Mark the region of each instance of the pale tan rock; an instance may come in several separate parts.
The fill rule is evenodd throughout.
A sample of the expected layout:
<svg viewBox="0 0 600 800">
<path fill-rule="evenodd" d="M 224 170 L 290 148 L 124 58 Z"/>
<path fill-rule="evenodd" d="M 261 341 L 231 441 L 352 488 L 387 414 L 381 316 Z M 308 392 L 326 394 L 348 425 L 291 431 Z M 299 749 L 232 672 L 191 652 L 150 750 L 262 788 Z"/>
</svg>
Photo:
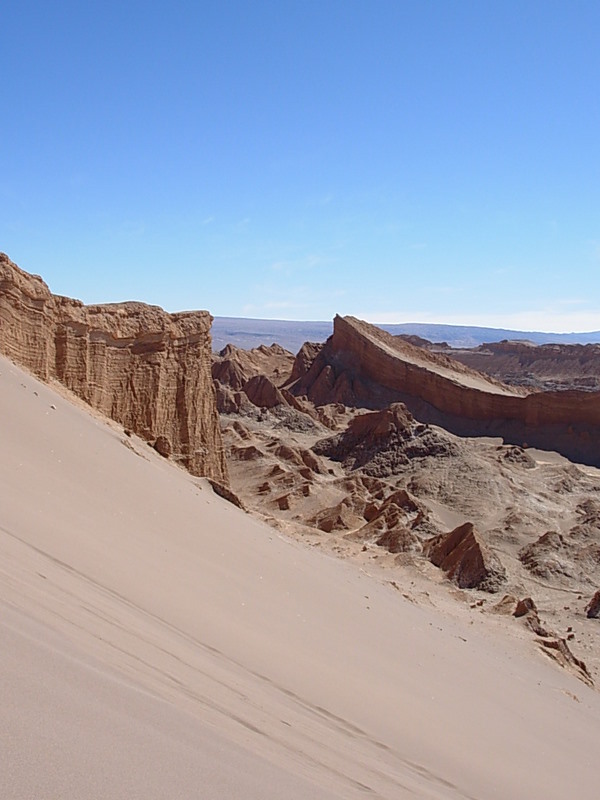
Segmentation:
<svg viewBox="0 0 600 800">
<path fill-rule="evenodd" d="M 211 375 L 210 313 L 203 311 L 170 314 L 158 307 L 135 302 L 87 306 L 77 300 L 53 295 L 41 278 L 22 271 L 4 255 L 0 253 L 0 351 L 44 380 L 56 379 L 90 405 L 148 441 L 169 442 L 169 456 L 195 475 L 206 475 L 227 483 L 228 478 Z"/>
<path fill-rule="evenodd" d="M 504 597 L 490 608 L 491 613 L 502 615 L 516 615 L 515 611 L 517 604 L 517 598 L 507 593 Z"/>
<path fill-rule="evenodd" d="M 565 639 L 559 637 L 555 638 L 543 638 L 537 641 L 542 651 L 558 663 L 562 667 L 568 669 L 575 674 L 585 683 L 590 686 L 594 686 L 594 681 L 585 662 L 574 655 L 567 643 Z"/>
</svg>

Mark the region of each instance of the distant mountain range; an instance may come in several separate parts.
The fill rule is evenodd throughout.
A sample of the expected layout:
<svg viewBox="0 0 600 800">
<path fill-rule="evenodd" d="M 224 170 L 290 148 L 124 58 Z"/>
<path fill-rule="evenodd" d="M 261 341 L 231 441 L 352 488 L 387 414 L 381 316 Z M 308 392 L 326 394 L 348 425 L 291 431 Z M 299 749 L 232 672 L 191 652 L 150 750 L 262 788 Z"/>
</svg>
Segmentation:
<svg viewBox="0 0 600 800">
<path fill-rule="evenodd" d="M 227 317 L 215 317 L 212 327 L 213 350 L 218 351 L 230 343 L 245 349 L 276 343 L 295 354 L 305 341 L 324 342 L 332 333 L 333 327 L 332 322 L 271 320 Z M 434 342 L 445 342 L 456 348 L 470 348 L 485 343 L 507 340 L 525 340 L 537 344 L 557 343 L 562 344 L 584 344 L 600 342 L 600 331 L 581 333 L 549 333 L 467 326 L 421 323 L 383 324 L 378 326 L 394 335 L 416 335 Z"/>
</svg>

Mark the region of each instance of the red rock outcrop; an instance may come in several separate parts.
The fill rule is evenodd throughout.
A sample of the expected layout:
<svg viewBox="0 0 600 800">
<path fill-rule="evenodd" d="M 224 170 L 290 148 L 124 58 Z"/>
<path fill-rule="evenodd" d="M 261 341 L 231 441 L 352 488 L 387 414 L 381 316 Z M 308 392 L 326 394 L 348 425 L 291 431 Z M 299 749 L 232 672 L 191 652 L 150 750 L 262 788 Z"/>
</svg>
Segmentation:
<svg viewBox="0 0 600 800">
<path fill-rule="evenodd" d="M 281 392 L 273 383 L 269 378 L 263 375 L 256 375 L 248 380 L 244 385 L 243 390 L 250 401 L 256 406 L 262 408 L 273 408 L 279 405 L 284 405 L 288 404 Z"/>
<path fill-rule="evenodd" d="M 268 377 L 277 387 L 284 381 L 288 379 L 294 363 L 294 355 L 277 344 L 269 346 L 262 345 L 251 350 L 245 350 L 229 344 L 217 354 L 213 354 L 212 374 L 214 378 L 236 390 L 242 389 L 245 383 L 251 378 L 259 375 Z"/>
<path fill-rule="evenodd" d="M 435 537 L 424 544 L 423 551 L 432 563 L 439 567 L 461 588 L 476 588 L 495 592 L 506 577 L 505 570 L 498 558 L 485 544 L 476 532 L 472 523 L 467 522 L 448 533 Z"/>
<path fill-rule="evenodd" d="M 600 590 L 597 590 L 593 596 L 586 607 L 585 611 L 588 618 L 596 618 L 600 617 Z"/>
<path fill-rule="evenodd" d="M 290 389 L 297 395 L 306 395 L 317 404 L 338 402 L 371 408 L 382 408 L 394 401 L 404 402 L 413 415 L 422 422 L 437 424 L 456 434 L 466 436 L 494 435 L 503 437 L 507 443 L 557 450 L 573 460 L 600 466 L 600 392 L 568 391 L 530 392 L 523 388 L 506 386 L 447 357 L 414 346 L 354 318 L 337 316 L 334 321 L 334 332 L 302 377 Z"/>
<path fill-rule="evenodd" d="M 579 388 L 587 391 L 600 389 L 600 344 L 552 344 L 536 345 L 529 342 L 517 341 L 503 341 L 480 345 L 476 348 L 465 350 L 449 350 L 448 354 L 453 358 L 470 367 L 486 373 L 505 382 L 516 385 L 535 386 L 546 389 L 558 389 Z"/>
<path fill-rule="evenodd" d="M 53 295 L 41 278 L 22 271 L 4 255 L 0 253 L 0 351 L 44 380 L 56 379 L 94 408 L 149 441 L 159 441 L 159 448 L 195 475 L 206 475 L 222 482 L 228 479 L 211 374 L 210 314 L 205 311 L 170 314 L 158 307 L 135 302 L 87 306 L 77 300 Z"/>
<path fill-rule="evenodd" d="M 274 344 L 269 347 L 262 345 L 252 350 L 247 351 L 229 344 L 217 354 L 213 354 L 212 375 L 215 381 L 218 409 L 222 413 L 238 413 L 247 399 L 255 406 L 262 408 L 273 408 L 281 405 L 290 406 L 299 410 L 300 403 L 286 390 L 281 391 L 279 385 L 288 378 L 294 361 L 293 355 L 278 345 Z"/>
</svg>

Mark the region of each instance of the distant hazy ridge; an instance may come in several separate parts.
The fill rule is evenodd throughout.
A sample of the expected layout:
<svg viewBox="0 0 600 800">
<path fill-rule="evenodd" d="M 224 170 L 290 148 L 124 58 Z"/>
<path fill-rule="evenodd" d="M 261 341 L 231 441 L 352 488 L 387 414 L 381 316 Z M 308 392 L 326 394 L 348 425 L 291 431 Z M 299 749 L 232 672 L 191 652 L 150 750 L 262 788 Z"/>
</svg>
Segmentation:
<svg viewBox="0 0 600 800">
<path fill-rule="evenodd" d="M 305 341 L 321 342 L 326 340 L 331 334 L 333 330 L 332 322 L 270 320 L 224 317 L 215 317 L 212 327 L 213 350 L 220 351 L 228 342 L 244 349 L 251 349 L 262 344 L 269 345 L 275 342 L 295 353 Z M 417 335 L 434 342 L 446 342 L 453 347 L 473 347 L 488 342 L 497 342 L 505 339 L 530 341 L 536 344 L 555 343 L 567 344 L 578 343 L 583 344 L 600 342 L 600 331 L 581 333 L 552 333 L 517 331 L 512 330 L 466 326 L 418 323 L 405 323 L 403 324 L 384 324 L 377 326 L 394 335 L 404 334 Z"/>
</svg>

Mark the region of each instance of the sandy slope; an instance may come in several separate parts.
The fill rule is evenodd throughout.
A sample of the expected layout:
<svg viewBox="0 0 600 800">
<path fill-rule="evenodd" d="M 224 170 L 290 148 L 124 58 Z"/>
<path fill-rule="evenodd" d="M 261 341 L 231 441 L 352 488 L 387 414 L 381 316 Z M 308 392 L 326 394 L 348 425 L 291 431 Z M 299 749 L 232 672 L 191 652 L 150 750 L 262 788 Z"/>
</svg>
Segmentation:
<svg viewBox="0 0 600 800">
<path fill-rule="evenodd" d="M 6 361 L 0 359 L 0 412 L 3 457 L 0 463 L 0 633 L 1 639 L 0 796 L 15 798 L 165 798 L 359 798 L 582 798 L 597 797 L 597 738 L 600 727 L 600 696 L 529 649 L 530 644 L 503 637 L 483 622 L 471 624 L 407 602 L 389 583 L 370 577 L 353 564 L 341 562 L 284 539 L 220 499 L 204 485 L 159 458 L 147 446 L 79 409 Z"/>
</svg>

